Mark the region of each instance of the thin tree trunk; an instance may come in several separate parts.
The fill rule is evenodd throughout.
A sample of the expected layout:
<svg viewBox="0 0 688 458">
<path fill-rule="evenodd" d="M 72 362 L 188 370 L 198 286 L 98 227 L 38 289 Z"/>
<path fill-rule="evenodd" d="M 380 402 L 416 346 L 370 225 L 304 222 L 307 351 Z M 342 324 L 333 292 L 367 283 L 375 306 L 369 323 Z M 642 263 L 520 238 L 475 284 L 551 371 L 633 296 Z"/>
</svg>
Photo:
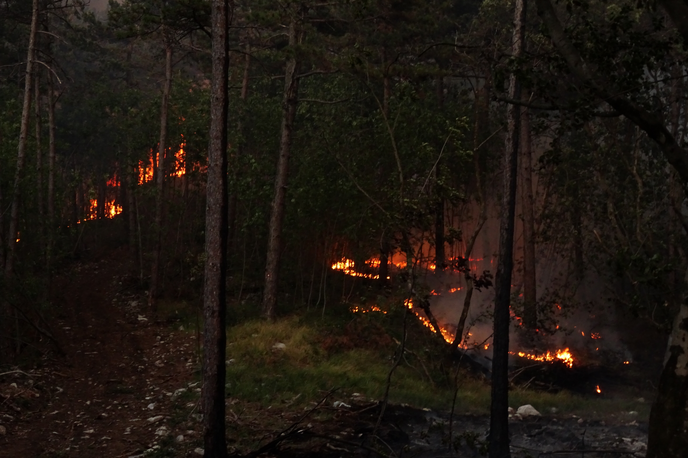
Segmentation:
<svg viewBox="0 0 688 458">
<path fill-rule="evenodd" d="M 33 66 L 35 57 L 35 45 L 39 11 L 38 0 L 33 0 L 32 5 L 32 17 L 27 58 L 24 95 L 17 159 L 14 182 L 10 215 L 9 230 L 7 240 L 8 247 L 7 252 L 7 257 L 5 265 L 5 274 L 8 278 L 12 273 L 14 268 L 17 235 L 18 231 L 18 219 L 20 200 L 20 191 L 23 172 L 28 131 L 30 117 L 33 70 Z"/>
<path fill-rule="evenodd" d="M 41 254 L 45 254 L 44 248 L 45 232 L 44 198 L 43 191 L 43 162 L 42 139 L 42 124 L 40 95 L 40 77 L 38 71 L 34 76 L 34 103 L 36 154 L 36 197 L 38 220 L 39 245 Z"/>
<path fill-rule="evenodd" d="M 54 246 L 54 235 L 56 222 L 55 213 L 55 197 L 54 192 L 56 151 L 55 136 L 56 132 L 55 117 L 55 97 L 54 78 L 51 72 L 48 72 L 48 111 L 49 133 L 48 170 L 47 195 L 47 233 L 46 266 L 49 273 L 51 271 Z"/>
<path fill-rule="evenodd" d="M 228 36 L 229 14 L 228 0 L 212 0 L 212 81 L 210 141 L 208 156 L 206 215 L 206 253 L 204 295 L 204 348 L 202 397 L 204 438 L 204 458 L 223 458 L 227 455 L 225 433 L 225 401 L 226 309 L 227 233 L 227 140 L 229 40 Z"/>
<path fill-rule="evenodd" d="M 165 168 L 165 155 L 167 139 L 168 121 L 168 110 L 169 100 L 172 78 L 172 46 L 170 37 L 165 37 L 165 80 L 162 97 L 161 105 L 160 134 L 157 165 L 157 184 L 155 215 L 153 224 L 155 236 L 155 242 L 152 267 L 151 272 L 151 280 L 149 294 L 149 305 L 154 307 L 157 299 L 160 293 L 160 271 L 162 247 L 163 220 L 164 200 Z"/>
<path fill-rule="evenodd" d="M 524 243 L 524 303 L 523 322 L 527 329 L 532 330 L 537 328 L 536 261 L 535 256 L 535 232 L 534 207 L 532 181 L 532 142 L 530 128 L 530 117 L 527 109 L 523 109 L 521 117 L 521 140 L 523 167 L 522 196 Z"/>
<path fill-rule="evenodd" d="M 510 458 L 508 422 L 508 365 L 511 281 L 513 265 L 513 249 L 517 170 L 521 113 L 520 107 L 510 103 L 507 108 L 507 116 L 508 130 L 504 157 L 503 202 L 501 211 L 499 257 L 495 281 L 495 298 L 493 344 L 493 362 L 491 396 L 491 408 L 489 450 L 489 458 Z M 514 56 L 520 57 L 525 35 L 526 0 L 517 0 L 515 4 L 512 46 Z M 512 73 L 509 82 L 509 95 L 512 100 L 521 100 L 521 88 L 516 75 Z"/>
<path fill-rule="evenodd" d="M 298 101 L 298 78 L 296 78 L 298 63 L 296 57 L 292 55 L 288 60 L 286 64 L 284 94 L 282 106 L 282 120 L 279 158 L 275 183 L 275 192 L 272 204 L 265 275 L 265 287 L 262 310 L 263 317 L 271 320 L 275 318 L 279 269 L 279 264 L 282 246 L 282 230 L 285 207 L 285 201 L 292 136 Z M 297 30 L 297 18 L 294 17 L 290 23 L 289 34 L 289 47 L 295 47 L 300 40 L 300 34 Z"/>
</svg>

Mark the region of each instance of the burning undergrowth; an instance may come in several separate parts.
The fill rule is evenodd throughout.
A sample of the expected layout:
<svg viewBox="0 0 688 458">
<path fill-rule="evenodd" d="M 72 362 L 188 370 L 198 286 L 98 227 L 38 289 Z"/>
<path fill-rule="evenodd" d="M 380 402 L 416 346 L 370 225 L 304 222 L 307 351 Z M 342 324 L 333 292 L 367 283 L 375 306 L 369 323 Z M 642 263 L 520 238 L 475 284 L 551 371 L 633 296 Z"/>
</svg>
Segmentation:
<svg viewBox="0 0 688 458">
<path fill-rule="evenodd" d="M 602 390 L 594 380 L 610 381 L 609 373 L 633 364 L 633 357 L 621 342 L 613 324 L 613 312 L 599 300 L 593 302 L 580 293 L 566 302 L 562 299 L 544 299 L 538 304 L 539 314 L 538 327 L 528 329 L 521 318 L 523 311 L 522 295 L 518 287 L 513 287 L 511 364 L 515 381 L 532 382 L 537 379 L 540 387 L 551 389 L 574 386 L 579 391 L 598 394 Z M 400 300 L 423 326 L 442 338 L 445 343 L 457 350 L 489 377 L 491 369 L 491 354 L 492 334 L 491 311 L 494 299 L 491 282 L 490 267 L 495 264 L 493 259 L 475 258 L 459 258 L 448 263 L 449 267 L 439 272 L 431 262 L 417 263 L 414 274 L 418 278 L 411 294 Z M 350 259 L 342 258 L 330 267 L 362 282 L 380 279 L 375 273 L 380 261 L 374 257 L 358 263 Z M 390 310 L 375 303 L 351 306 L 350 311 L 355 314 L 385 314 Z M 396 255 L 392 260 L 392 271 L 401 276 L 408 275 L 405 262 Z M 461 316 L 468 301 L 471 310 Z M 567 380 L 578 380 L 577 384 L 569 384 Z M 529 375 L 533 380 L 522 380 Z M 595 289 L 589 286 L 588 292 Z"/>
</svg>

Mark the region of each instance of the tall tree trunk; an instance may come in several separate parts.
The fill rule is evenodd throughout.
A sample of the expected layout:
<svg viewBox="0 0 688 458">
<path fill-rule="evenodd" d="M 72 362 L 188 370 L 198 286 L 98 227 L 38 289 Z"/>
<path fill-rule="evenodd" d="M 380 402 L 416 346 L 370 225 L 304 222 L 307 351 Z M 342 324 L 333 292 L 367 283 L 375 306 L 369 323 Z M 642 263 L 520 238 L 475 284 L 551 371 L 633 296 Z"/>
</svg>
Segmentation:
<svg viewBox="0 0 688 458">
<path fill-rule="evenodd" d="M 204 434 L 204 458 L 223 458 L 227 455 L 225 433 L 226 325 L 227 215 L 227 140 L 229 40 L 228 36 L 229 14 L 228 0 L 212 0 L 212 79 L 210 144 L 208 154 L 206 217 L 206 253 L 204 295 L 204 347 L 202 401 Z"/>
<path fill-rule="evenodd" d="M 162 248 L 163 220 L 164 200 L 165 168 L 165 154 L 167 141 L 168 121 L 168 109 L 172 78 L 172 45 L 170 37 L 165 36 L 165 79 L 161 103 L 160 132 L 158 155 L 157 164 L 156 201 L 154 221 L 154 248 L 149 295 L 149 305 L 154 307 L 157 299 L 160 293 L 160 271 Z"/>
<path fill-rule="evenodd" d="M 387 285 L 389 274 L 389 260 L 391 248 L 389 231 L 386 229 L 383 231 L 380 243 L 380 264 L 378 270 L 378 282 L 380 287 L 383 288 Z M 391 81 L 388 73 L 388 69 L 386 48 L 383 47 L 381 51 L 383 78 L 383 89 L 382 112 L 384 118 L 389 120 L 389 103 L 391 96 Z M 379 186 L 381 190 L 384 186 L 384 181 L 387 175 L 384 167 L 380 167 L 378 174 Z"/>
<path fill-rule="evenodd" d="M 45 245 L 44 247 L 45 235 L 44 195 L 43 193 L 43 162 L 42 139 L 42 124 L 40 95 L 40 76 L 37 70 L 34 79 L 34 103 L 36 154 L 36 197 L 38 220 L 39 245 L 41 254 L 45 254 Z"/>
<path fill-rule="evenodd" d="M 49 131 L 48 171 L 47 194 L 47 238 L 46 261 L 46 267 L 49 273 L 51 270 L 54 247 L 54 236 L 56 223 L 55 212 L 54 178 L 55 172 L 56 151 L 55 138 L 56 131 L 55 120 L 55 97 L 54 78 L 51 72 L 48 72 L 48 115 Z"/>
<path fill-rule="evenodd" d="M 517 170 L 520 131 L 521 111 L 519 106 L 510 103 L 507 108 L 507 116 L 508 130 L 504 158 L 503 201 L 501 211 L 499 257 L 495 281 L 495 297 L 493 347 L 493 362 L 491 396 L 491 408 L 489 450 L 489 458 L 510 458 L 508 422 L 508 365 L 511 281 L 513 265 L 513 248 Z M 526 0 L 516 0 L 515 5 L 512 45 L 513 55 L 518 58 L 521 54 L 525 37 Z M 516 75 L 511 73 L 509 83 L 509 97 L 513 100 L 521 100 L 521 88 Z"/>
<path fill-rule="evenodd" d="M 17 159 L 12 197 L 9 226 L 7 241 L 8 246 L 5 267 L 5 275 L 10 276 L 14 268 L 20 199 L 20 194 L 29 124 L 30 119 L 31 101 L 33 71 L 35 55 L 35 45 L 39 11 L 38 0 L 33 0 L 32 5 L 32 17 L 27 58 L 24 95 Z"/>
<path fill-rule="evenodd" d="M 522 199 L 524 246 L 524 303 L 523 322 L 528 329 L 533 330 L 537 328 L 536 262 L 535 255 L 535 226 L 533 192 L 532 175 L 532 144 L 530 124 L 530 117 L 527 109 L 523 109 L 521 117 L 521 143 L 523 167 L 522 184 L 523 188 L 521 193 Z"/>
<path fill-rule="evenodd" d="M 288 169 L 291 146 L 292 136 L 298 101 L 298 81 L 297 75 L 298 63 L 296 57 L 292 55 L 286 63 L 284 92 L 282 107 L 282 119 L 280 149 L 275 185 L 275 191 L 271 209 L 266 267 L 265 272 L 265 286 L 262 310 L 263 317 L 272 320 L 275 316 L 276 307 L 280 256 L 282 247 L 282 231 L 288 175 Z M 300 32 L 296 30 L 298 18 L 294 17 L 291 21 L 289 29 L 289 45 L 293 48 L 299 43 Z"/>
<path fill-rule="evenodd" d="M 439 197 L 435 211 L 435 265 L 437 272 L 442 270 L 446 267 L 445 246 L 445 201 L 444 197 Z M 436 95 L 438 108 L 442 110 L 444 103 L 444 92 L 443 77 L 439 76 L 436 80 Z M 435 180 L 439 179 L 440 162 L 435 166 Z"/>
</svg>

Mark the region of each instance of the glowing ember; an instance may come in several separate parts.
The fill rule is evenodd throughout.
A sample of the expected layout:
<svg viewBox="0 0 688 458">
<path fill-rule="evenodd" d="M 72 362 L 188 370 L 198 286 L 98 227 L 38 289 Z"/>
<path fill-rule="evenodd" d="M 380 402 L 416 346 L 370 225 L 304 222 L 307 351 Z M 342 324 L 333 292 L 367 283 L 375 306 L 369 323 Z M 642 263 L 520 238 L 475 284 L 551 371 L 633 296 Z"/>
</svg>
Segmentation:
<svg viewBox="0 0 688 458">
<path fill-rule="evenodd" d="M 351 276 L 372 279 L 378 279 L 380 275 L 374 274 L 369 274 L 363 273 L 356 271 L 355 267 L 355 263 L 352 259 L 342 258 L 341 260 L 332 264 L 331 269 L 341 271 L 346 274 Z"/>
<path fill-rule="evenodd" d="M 566 364 L 570 368 L 572 368 L 574 363 L 574 359 L 568 348 L 562 350 L 557 350 L 555 354 L 547 350 L 547 353 L 538 355 L 536 354 L 529 354 L 524 352 L 512 353 L 509 354 L 515 354 L 520 357 L 529 359 L 537 361 L 550 362 L 554 361 L 559 360 Z"/>
<path fill-rule="evenodd" d="M 601 337 L 600 333 L 596 333 L 594 332 L 592 333 L 591 334 L 591 338 L 597 340 L 597 339 L 601 339 Z"/>
<path fill-rule="evenodd" d="M 461 290 L 461 288 L 459 287 L 455 287 L 457 288 L 453 288 L 449 289 L 448 293 L 453 293 Z"/>
<path fill-rule="evenodd" d="M 599 394 L 601 394 L 601 390 L 598 384 L 596 387 L 596 392 Z"/>
<path fill-rule="evenodd" d="M 353 313 L 360 313 L 379 312 L 385 314 L 388 312 L 383 310 L 378 307 L 378 306 L 374 305 L 367 308 L 356 306 L 351 307 L 350 310 Z"/>
</svg>

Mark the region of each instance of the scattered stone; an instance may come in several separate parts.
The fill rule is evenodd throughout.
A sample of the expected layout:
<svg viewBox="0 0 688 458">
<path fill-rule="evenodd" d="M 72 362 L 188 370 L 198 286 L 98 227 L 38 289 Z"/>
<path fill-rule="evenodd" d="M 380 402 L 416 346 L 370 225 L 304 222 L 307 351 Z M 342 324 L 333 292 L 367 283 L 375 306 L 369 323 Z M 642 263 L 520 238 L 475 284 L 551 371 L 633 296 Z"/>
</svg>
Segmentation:
<svg viewBox="0 0 688 458">
<path fill-rule="evenodd" d="M 156 364 L 154 365 L 158 367 L 162 367 L 164 366 L 164 362 L 162 360 L 158 360 L 153 364 Z"/>
<path fill-rule="evenodd" d="M 510 414 L 514 414 L 515 412 L 513 408 L 512 407 L 508 407 L 508 413 Z"/>
<path fill-rule="evenodd" d="M 159 436 L 163 436 L 167 435 L 170 431 L 166 426 L 161 426 L 155 431 L 155 435 Z"/>
<path fill-rule="evenodd" d="M 273 351 L 274 350 L 277 350 L 282 351 L 286 350 L 286 346 L 284 343 L 278 342 L 272 346 Z"/>
<path fill-rule="evenodd" d="M 202 448 L 196 448 L 195 450 L 194 448 L 194 453 L 201 456 L 204 455 L 204 449 Z"/>
<path fill-rule="evenodd" d="M 541 415 L 532 405 L 528 404 L 521 406 L 517 409 L 516 413 L 522 417 L 533 416 L 541 416 Z"/>
<path fill-rule="evenodd" d="M 148 320 L 147 318 L 141 315 L 138 315 L 137 320 L 141 322 L 147 322 Z"/>
<path fill-rule="evenodd" d="M 158 416 L 151 417 L 147 419 L 147 422 L 150 424 L 156 423 L 164 418 L 162 415 L 158 415 Z"/>
<path fill-rule="evenodd" d="M 184 436 L 182 435 L 178 435 L 175 439 L 176 442 L 180 443 L 184 441 Z"/>
<path fill-rule="evenodd" d="M 1 425 L 0 426 L 0 436 L 5 436 L 7 434 L 7 430 L 5 426 Z"/>
<path fill-rule="evenodd" d="M 155 408 L 156 404 L 157 403 L 151 403 L 146 407 L 150 410 L 153 410 Z"/>
<path fill-rule="evenodd" d="M 558 412 L 558 408 L 554 407 L 550 408 L 550 413 L 555 414 L 559 413 Z"/>
<path fill-rule="evenodd" d="M 333 407 L 336 408 L 350 408 L 351 406 L 343 402 L 339 401 L 335 401 L 333 404 Z"/>
<path fill-rule="evenodd" d="M 637 416 L 638 414 L 638 412 L 636 411 L 630 411 L 629 410 L 628 415 L 633 416 Z"/>
</svg>

